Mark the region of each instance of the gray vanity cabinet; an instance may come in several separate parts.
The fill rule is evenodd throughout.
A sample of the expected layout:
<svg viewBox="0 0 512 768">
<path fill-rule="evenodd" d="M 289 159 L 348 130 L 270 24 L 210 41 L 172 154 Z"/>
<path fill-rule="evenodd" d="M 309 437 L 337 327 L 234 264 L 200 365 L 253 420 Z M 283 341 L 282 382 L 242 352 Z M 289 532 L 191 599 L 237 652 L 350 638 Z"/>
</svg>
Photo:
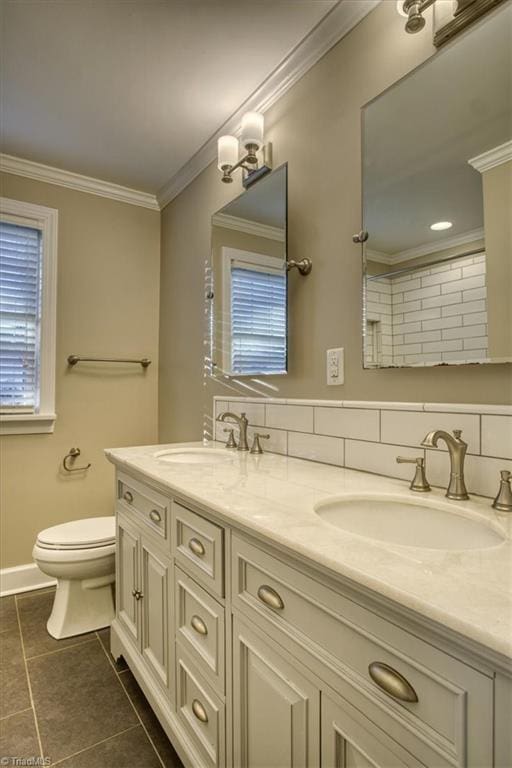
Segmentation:
<svg viewBox="0 0 512 768">
<path fill-rule="evenodd" d="M 174 667 L 173 650 L 174 646 L 170 632 L 170 618 L 173 603 L 172 594 L 172 561 L 160 549 L 155 539 L 143 532 L 129 514 L 118 509 L 117 518 L 117 535 L 118 539 L 116 587 L 117 618 L 143 658 L 146 668 L 154 680 L 170 698 L 174 699 L 174 687 L 172 671 Z"/>
<path fill-rule="evenodd" d="M 321 742 L 322 757 L 321 764 L 322 768 L 425 768 L 424 764 L 417 761 L 410 753 L 406 753 L 399 745 L 382 732 L 347 701 L 342 699 L 334 694 L 323 691 L 322 696 Z"/>
<path fill-rule="evenodd" d="M 453 642 L 425 619 L 406 616 L 399 609 L 353 585 L 342 584 L 296 558 L 219 521 L 217 514 L 210 514 L 119 472 L 117 501 L 116 616 L 112 624 L 111 645 L 113 657 L 124 656 L 187 768 L 511 768 L 512 750 L 508 720 L 512 690 L 510 675 L 501 661 L 495 668 L 488 654 L 459 639 Z"/>
<path fill-rule="evenodd" d="M 136 646 L 140 648 L 140 605 L 135 596 L 135 591 L 140 582 L 140 535 L 137 528 L 122 511 L 118 511 L 116 523 L 117 538 L 116 559 L 116 619 L 121 625 L 125 633 Z"/>
<path fill-rule="evenodd" d="M 302 669 L 281 651 L 276 650 L 277 646 L 235 618 L 233 625 L 233 718 L 234 764 L 237 768 L 312 768 L 320 764 L 320 692 L 316 684 L 306 674 L 306 670 Z"/>
</svg>

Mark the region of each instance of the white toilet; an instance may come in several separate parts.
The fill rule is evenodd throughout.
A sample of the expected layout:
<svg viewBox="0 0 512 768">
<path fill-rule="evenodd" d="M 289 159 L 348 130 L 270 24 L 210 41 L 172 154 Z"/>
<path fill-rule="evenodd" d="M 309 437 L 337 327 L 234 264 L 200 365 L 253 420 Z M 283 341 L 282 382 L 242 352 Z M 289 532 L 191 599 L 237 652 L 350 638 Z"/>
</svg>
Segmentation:
<svg viewBox="0 0 512 768">
<path fill-rule="evenodd" d="M 115 579 L 115 518 L 110 516 L 77 520 L 47 528 L 39 533 L 33 551 L 33 559 L 42 572 L 57 579 L 57 588 L 52 611 L 47 623 L 48 633 L 58 639 L 74 636 L 108 626 L 114 617 L 114 606 L 113 587 Z"/>
</svg>

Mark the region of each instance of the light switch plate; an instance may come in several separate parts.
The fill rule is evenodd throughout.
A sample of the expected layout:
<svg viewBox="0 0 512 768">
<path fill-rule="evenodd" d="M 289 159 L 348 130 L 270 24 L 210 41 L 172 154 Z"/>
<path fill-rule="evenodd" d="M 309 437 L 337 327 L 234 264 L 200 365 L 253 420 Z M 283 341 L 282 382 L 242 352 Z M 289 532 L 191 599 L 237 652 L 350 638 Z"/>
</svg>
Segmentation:
<svg viewBox="0 0 512 768">
<path fill-rule="evenodd" d="M 332 386 L 335 385 L 344 385 L 344 348 L 335 348 L 327 350 L 326 362 L 327 364 L 327 384 Z"/>
</svg>

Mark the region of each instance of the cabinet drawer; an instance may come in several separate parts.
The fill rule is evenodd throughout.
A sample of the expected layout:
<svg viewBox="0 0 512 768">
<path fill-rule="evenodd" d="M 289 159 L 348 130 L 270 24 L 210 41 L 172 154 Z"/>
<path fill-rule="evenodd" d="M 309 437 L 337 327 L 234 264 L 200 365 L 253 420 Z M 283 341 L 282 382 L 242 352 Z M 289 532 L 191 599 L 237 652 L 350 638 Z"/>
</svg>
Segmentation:
<svg viewBox="0 0 512 768">
<path fill-rule="evenodd" d="M 117 477 L 117 497 L 123 506 L 133 511 L 137 519 L 145 523 L 158 537 L 167 542 L 169 540 L 170 500 L 159 493 L 131 478 L 119 473 Z"/>
<path fill-rule="evenodd" d="M 492 753 L 492 716 L 493 684 L 490 678 L 437 649 L 330 588 L 305 575 L 237 536 L 233 536 L 232 599 L 234 605 L 261 625 L 261 617 L 279 633 L 281 644 L 292 638 L 339 674 L 341 680 L 350 685 L 373 721 L 386 731 L 400 726 L 402 743 L 416 755 L 418 738 L 422 741 L 431 765 L 486 766 Z M 386 692 L 394 689 L 399 695 L 403 677 L 417 694 L 418 701 L 404 701 Z M 372 667 L 374 678 L 369 675 L 369 667 L 376 663 L 382 666 Z"/>
<path fill-rule="evenodd" d="M 207 520 L 178 503 L 174 501 L 173 506 L 174 532 L 174 550 L 177 563 L 214 593 L 222 597 L 224 596 L 223 551 L 223 529 Z"/>
<path fill-rule="evenodd" d="M 225 636 L 224 607 L 218 603 L 204 590 L 176 566 L 175 571 L 176 605 L 176 637 L 189 654 L 197 666 L 212 685 L 223 694 L 225 689 L 224 667 L 225 655 Z"/>
<path fill-rule="evenodd" d="M 200 675 L 182 648 L 177 644 L 177 710 L 178 716 L 202 757 L 205 765 L 209 768 L 220 768 L 225 766 L 225 719 L 224 704 Z"/>
</svg>

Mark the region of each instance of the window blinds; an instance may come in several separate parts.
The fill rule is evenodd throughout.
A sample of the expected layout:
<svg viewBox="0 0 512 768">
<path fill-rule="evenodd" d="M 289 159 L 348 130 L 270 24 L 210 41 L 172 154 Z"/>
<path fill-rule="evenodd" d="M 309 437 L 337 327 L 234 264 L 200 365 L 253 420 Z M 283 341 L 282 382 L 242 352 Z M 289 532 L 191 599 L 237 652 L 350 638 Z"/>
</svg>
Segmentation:
<svg viewBox="0 0 512 768">
<path fill-rule="evenodd" d="M 286 371 L 286 276 L 280 271 L 267 271 L 238 267 L 233 267 L 231 271 L 231 353 L 232 373 L 241 375 L 282 373 Z"/>
<path fill-rule="evenodd" d="M 42 233 L 38 229 L 0 221 L 0 406 L 3 411 L 17 410 L 30 412 L 37 411 L 39 396 L 39 352 L 41 285 L 41 247 Z"/>
</svg>

